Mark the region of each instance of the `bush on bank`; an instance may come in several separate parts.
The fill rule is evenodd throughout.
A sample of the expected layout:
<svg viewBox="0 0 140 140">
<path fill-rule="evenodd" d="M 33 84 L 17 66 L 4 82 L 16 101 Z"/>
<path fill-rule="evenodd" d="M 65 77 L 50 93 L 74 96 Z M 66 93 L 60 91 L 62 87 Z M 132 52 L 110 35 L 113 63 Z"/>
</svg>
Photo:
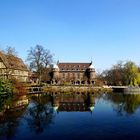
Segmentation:
<svg viewBox="0 0 140 140">
<path fill-rule="evenodd" d="M 5 94 L 6 92 L 7 95 L 11 95 L 13 91 L 13 87 L 11 81 L 7 79 L 0 78 L 0 94 Z"/>
</svg>

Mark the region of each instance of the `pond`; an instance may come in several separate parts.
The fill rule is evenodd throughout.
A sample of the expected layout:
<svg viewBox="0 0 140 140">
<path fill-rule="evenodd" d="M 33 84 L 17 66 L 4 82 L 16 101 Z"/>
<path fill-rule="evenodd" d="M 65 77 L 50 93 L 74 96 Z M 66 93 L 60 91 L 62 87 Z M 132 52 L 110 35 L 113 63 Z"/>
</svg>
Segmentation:
<svg viewBox="0 0 140 140">
<path fill-rule="evenodd" d="M 27 140 L 31 139 L 36 140 L 40 139 L 41 140 L 75 140 L 79 139 L 86 140 L 95 140 L 99 139 L 103 140 L 122 139 L 132 140 L 136 139 L 140 139 L 140 95 L 134 95 L 119 93 L 87 94 L 75 94 L 77 93 L 69 94 L 68 93 L 62 94 L 58 93 L 52 94 L 53 93 L 47 94 L 38 94 L 27 96 L 23 96 L 19 98 L 6 102 L 2 109 L 0 111 L 0 140 L 8 140 L 6 139 L 15 140 Z"/>
</svg>

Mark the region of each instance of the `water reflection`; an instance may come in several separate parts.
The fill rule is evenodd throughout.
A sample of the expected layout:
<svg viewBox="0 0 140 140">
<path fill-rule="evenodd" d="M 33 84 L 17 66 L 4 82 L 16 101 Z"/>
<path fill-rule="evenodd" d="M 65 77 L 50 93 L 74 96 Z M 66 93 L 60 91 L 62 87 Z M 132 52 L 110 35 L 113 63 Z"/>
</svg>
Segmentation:
<svg viewBox="0 0 140 140">
<path fill-rule="evenodd" d="M 24 96 L 14 99 L 9 98 L 8 101 L 7 99 L 3 108 L 3 110 L 1 110 L 0 115 L 0 139 L 2 135 L 3 138 L 4 137 L 5 137 L 9 138 L 14 136 L 16 132 L 16 130 L 19 125 L 19 117 L 22 116 L 25 111 L 28 104 L 28 100 L 26 96 Z"/>
<path fill-rule="evenodd" d="M 54 116 L 53 113 L 52 105 L 50 96 L 46 96 L 39 94 L 38 95 L 32 96 L 30 98 L 30 104 L 27 109 L 24 118 L 26 120 L 29 127 L 30 131 L 32 131 L 38 134 L 38 133 L 42 133 L 46 127 L 49 127 L 47 126 L 53 122 L 53 120 L 52 122 Z"/>
<path fill-rule="evenodd" d="M 140 95 L 129 95 L 116 93 L 108 94 L 77 94 L 75 93 L 71 94 L 67 93 L 63 94 L 57 93 L 55 94 L 50 93 L 46 94 L 36 94 L 28 96 L 24 96 L 14 99 L 7 100 L 0 111 L 0 139 L 21 139 L 22 137 L 19 132 L 23 131 L 27 137 L 32 134 L 32 136 L 36 135 L 46 134 L 46 130 L 56 123 L 54 118 L 58 118 L 62 121 L 63 121 L 67 124 L 67 120 L 62 120 L 59 116 L 66 118 L 62 115 L 70 115 L 75 114 L 80 115 L 86 113 L 85 117 L 89 118 L 87 115 L 93 112 L 96 120 L 90 120 L 88 125 L 88 120 L 85 118 L 80 122 L 79 119 L 81 118 L 77 116 L 75 122 L 85 123 L 87 129 L 89 125 L 89 131 L 91 132 L 92 128 L 90 128 L 93 121 L 94 130 L 96 133 L 96 126 L 100 128 L 105 127 L 105 131 L 106 130 L 110 131 L 107 125 L 101 126 L 106 120 L 102 119 L 99 119 L 101 115 L 103 116 L 105 112 L 110 113 L 106 111 L 112 111 L 110 110 L 105 111 L 107 108 L 103 102 L 107 102 L 109 108 L 113 109 L 114 111 L 123 116 L 127 114 L 135 114 L 140 106 Z M 98 114 L 98 108 L 99 109 L 102 108 L 101 114 Z M 69 125 L 73 125 L 73 123 L 68 122 Z M 68 126 L 73 128 L 75 126 Z M 87 122 L 83 122 L 84 119 Z M 111 123 L 111 120 L 108 121 Z M 63 124 L 61 121 L 60 124 Z M 112 116 L 117 117 L 118 116 Z M 61 115 L 58 114 L 63 114 Z M 67 125 L 65 128 L 66 129 Z"/>
<path fill-rule="evenodd" d="M 78 111 L 82 112 L 82 111 L 86 112 L 84 111 L 91 111 L 91 113 L 94 109 L 95 103 L 95 99 L 93 95 L 91 94 L 84 95 L 80 94 L 61 94 L 53 96 L 52 97 L 52 102 L 54 110 L 58 112 L 62 112 L 65 111 L 69 112 L 76 111 L 74 112 Z"/>
<path fill-rule="evenodd" d="M 16 130 L 19 126 L 19 121 L 22 119 L 27 122 L 28 126 L 31 132 L 39 133 L 43 133 L 44 129 L 49 126 L 49 124 L 53 123 L 53 118 L 55 117 L 56 113 L 66 111 L 93 111 L 95 103 L 94 97 L 93 95 L 89 95 L 63 94 L 59 94 L 55 95 L 51 94 L 47 95 L 48 94 L 37 94 L 35 95 L 27 96 L 23 96 L 19 98 L 15 99 L 11 99 L 5 103 L 3 110 L 1 110 L 0 117 L 0 136 L 5 136 L 8 138 L 15 135 L 16 131 Z"/>
<path fill-rule="evenodd" d="M 115 93 L 111 94 L 107 94 L 104 99 L 106 99 L 108 101 L 112 102 L 114 110 L 120 115 L 124 115 L 128 114 L 130 115 L 136 112 L 137 110 L 138 108 L 139 110 L 140 104 L 140 95 L 138 94 L 128 94 L 118 93 Z"/>
</svg>

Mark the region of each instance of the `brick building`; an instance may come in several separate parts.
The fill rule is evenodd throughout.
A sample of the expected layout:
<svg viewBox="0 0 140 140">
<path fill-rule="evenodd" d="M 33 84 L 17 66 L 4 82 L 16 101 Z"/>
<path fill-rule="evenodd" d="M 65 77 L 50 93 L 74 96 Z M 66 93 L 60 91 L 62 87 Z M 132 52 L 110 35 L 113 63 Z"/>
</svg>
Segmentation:
<svg viewBox="0 0 140 140">
<path fill-rule="evenodd" d="M 58 62 L 57 64 L 53 65 L 52 70 L 52 76 L 51 83 L 54 84 L 58 84 L 67 83 L 79 85 L 80 84 L 94 84 L 95 82 L 96 75 L 94 66 L 93 66 L 92 62 L 90 63 L 60 63 Z"/>
</svg>

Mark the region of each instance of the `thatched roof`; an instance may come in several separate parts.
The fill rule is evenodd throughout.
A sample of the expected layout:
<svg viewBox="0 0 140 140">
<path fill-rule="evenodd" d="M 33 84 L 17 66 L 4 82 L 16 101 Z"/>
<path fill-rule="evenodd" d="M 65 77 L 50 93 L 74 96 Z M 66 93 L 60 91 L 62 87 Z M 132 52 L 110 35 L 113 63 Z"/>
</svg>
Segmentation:
<svg viewBox="0 0 140 140">
<path fill-rule="evenodd" d="M 6 54 L 2 52 L 0 52 L 0 58 L 6 67 L 7 68 L 12 69 L 23 70 L 28 71 L 27 67 L 24 63 L 21 58 L 19 58 L 16 56 L 10 54 Z"/>
</svg>

